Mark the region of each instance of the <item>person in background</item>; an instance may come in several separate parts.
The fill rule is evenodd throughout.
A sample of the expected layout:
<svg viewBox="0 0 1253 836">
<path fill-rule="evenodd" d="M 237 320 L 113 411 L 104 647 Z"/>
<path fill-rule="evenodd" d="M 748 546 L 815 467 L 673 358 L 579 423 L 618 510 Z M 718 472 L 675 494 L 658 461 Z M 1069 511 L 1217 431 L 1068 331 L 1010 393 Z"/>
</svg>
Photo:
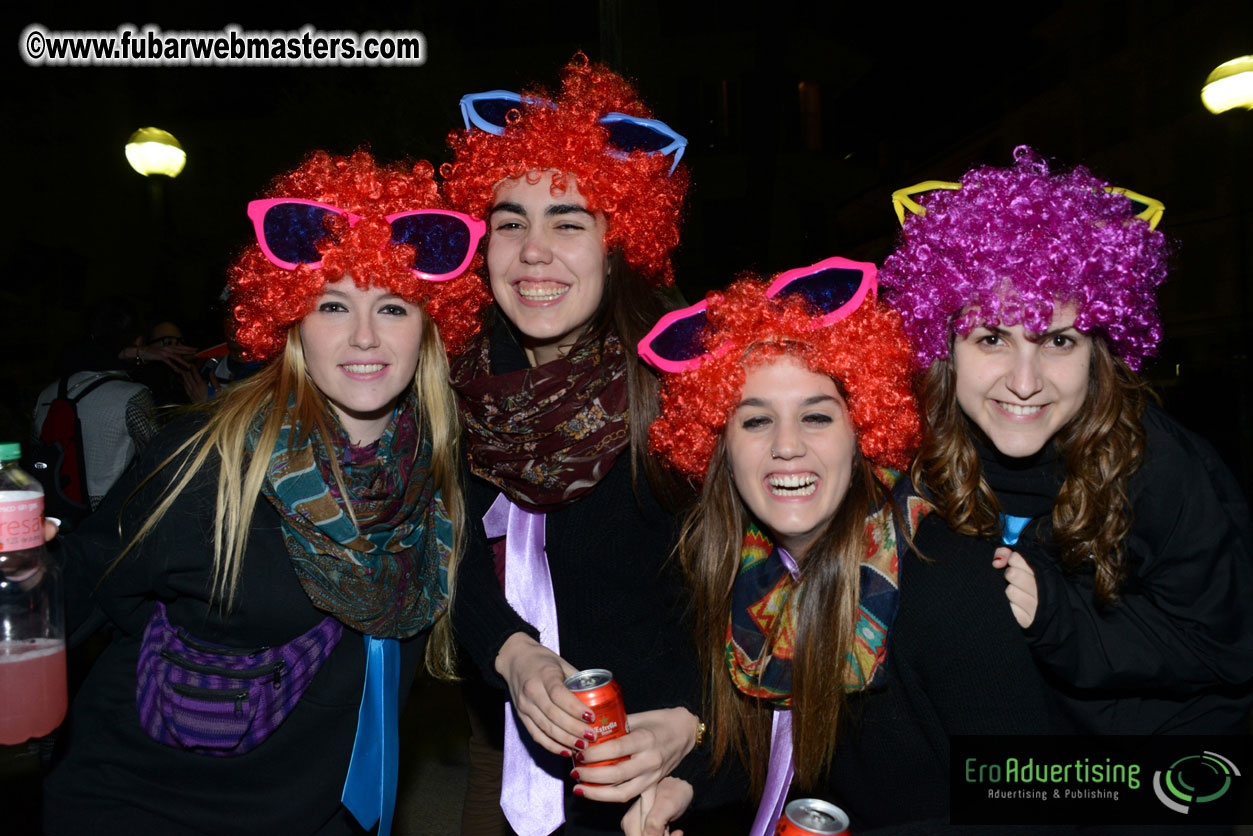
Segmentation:
<svg viewBox="0 0 1253 836">
<path fill-rule="evenodd" d="M 184 344 L 184 336 L 182 331 L 176 323 L 166 320 L 160 320 L 150 330 L 147 342 L 148 346 L 171 346 Z"/>
<path fill-rule="evenodd" d="M 109 297 L 93 307 L 88 316 L 88 340 L 70 346 L 58 362 L 63 375 L 45 387 L 37 398 L 33 416 L 35 438 L 73 438 L 74 428 L 45 427 L 51 405 L 59 399 L 71 399 L 81 432 L 81 449 L 76 454 L 81 461 L 83 479 L 73 475 L 70 482 L 85 482 L 67 501 L 82 508 L 82 517 L 98 506 L 109 489 L 144 450 L 158 429 L 155 400 L 150 388 L 130 374 L 149 356 L 154 362 L 182 363 L 178 354 L 159 349 L 146 353 L 136 317 L 129 304 L 120 297 Z M 68 518 L 74 512 L 68 507 L 60 513 Z M 65 422 L 60 414 L 53 420 Z"/>
<path fill-rule="evenodd" d="M 147 386 L 153 392 L 154 398 L 159 407 L 175 406 L 198 402 L 195 397 L 200 387 L 194 384 L 189 391 L 188 384 L 195 374 L 194 360 L 196 348 L 186 346 L 181 328 L 174 321 L 160 320 L 149 329 L 144 346 L 148 351 L 168 350 L 176 348 L 187 349 L 186 353 L 178 355 L 172 363 L 146 363 L 132 370 L 132 376 Z"/>
</svg>

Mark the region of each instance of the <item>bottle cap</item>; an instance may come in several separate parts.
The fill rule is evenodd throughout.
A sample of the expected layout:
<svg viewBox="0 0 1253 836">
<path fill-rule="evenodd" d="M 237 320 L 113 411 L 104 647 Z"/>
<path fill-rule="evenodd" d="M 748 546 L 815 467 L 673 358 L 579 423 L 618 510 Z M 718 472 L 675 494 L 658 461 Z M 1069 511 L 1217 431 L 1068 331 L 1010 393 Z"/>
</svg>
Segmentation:
<svg viewBox="0 0 1253 836">
<path fill-rule="evenodd" d="M 14 442 L 9 442 L 5 443 L 0 443 L 0 461 L 12 461 L 21 459 L 21 447 L 20 443 Z"/>
</svg>

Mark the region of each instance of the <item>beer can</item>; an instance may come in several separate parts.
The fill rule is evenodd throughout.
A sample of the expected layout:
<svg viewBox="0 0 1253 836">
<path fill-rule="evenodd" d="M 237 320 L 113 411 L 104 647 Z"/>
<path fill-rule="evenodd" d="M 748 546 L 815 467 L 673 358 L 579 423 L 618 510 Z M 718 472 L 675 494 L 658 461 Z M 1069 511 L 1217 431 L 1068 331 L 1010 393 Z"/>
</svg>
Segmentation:
<svg viewBox="0 0 1253 836">
<path fill-rule="evenodd" d="M 595 715 L 593 732 L 597 736 L 591 745 L 623 736 L 628 732 L 625 708 L 620 687 L 609 670 L 601 669 L 587 669 L 579 672 L 567 678 L 564 683 Z M 602 766 L 621 762 L 628 759 L 624 757 L 605 761 L 598 761 L 588 766 Z"/>
<path fill-rule="evenodd" d="M 818 799 L 797 799 L 788 803 L 776 826 L 775 832 L 776 836 L 846 836 L 850 833 L 848 817 L 840 808 L 826 801 Z"/>
</svg>

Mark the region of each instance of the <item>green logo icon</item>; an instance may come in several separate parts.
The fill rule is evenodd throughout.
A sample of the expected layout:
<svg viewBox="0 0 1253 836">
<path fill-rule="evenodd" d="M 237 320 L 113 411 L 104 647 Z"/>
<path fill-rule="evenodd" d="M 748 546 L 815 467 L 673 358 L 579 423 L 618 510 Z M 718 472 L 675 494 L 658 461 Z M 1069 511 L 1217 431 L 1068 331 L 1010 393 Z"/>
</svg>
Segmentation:
<svg viewBox="0 0 1253 836">
<path fill-rule="evenodd" d="M 1207 751 L 1200 755 L 1191 755 L 1178 759 L 1166 771 L 1159 770 L 1154 773 L 1153 786 L 1159 801 L 1168 808 L 1185 815 L 1189 813 L 1191 805 L 1212 802 L 1224 796 L 1232 786 L 1233 777 L 1242 777 L 1233 761 L 1216 753 Z"/>
</svg>

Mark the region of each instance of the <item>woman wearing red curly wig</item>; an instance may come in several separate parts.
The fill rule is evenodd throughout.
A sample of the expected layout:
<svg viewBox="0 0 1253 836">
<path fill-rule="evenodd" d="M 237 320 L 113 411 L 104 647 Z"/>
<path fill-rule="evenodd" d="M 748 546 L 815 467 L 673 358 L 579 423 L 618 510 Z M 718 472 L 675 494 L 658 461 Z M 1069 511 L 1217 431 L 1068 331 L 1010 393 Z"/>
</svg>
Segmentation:
<svg viewBox="0 0 1253 836">
<path fill-rule="evenodd" d="M 487 268 L 496 307 L 494 320 L 452 369 L 465 423 L 471 471 L 467 517 L 483 524 L 497 551 L 471 549 L 464 560 L 452 613 L 457 637 L 489 684 L 509 691 L 511 710 L 497 692 L 471 687 L 475 739 L 463 832 L 502 832 L 495 798 L 514 829 L 525 836 L 544 836 L 564 824 L 564 834 L 614 831 L 623 812 L 604 802 L 627 802 L 672 771 L 696 744 L 698 694 L 693 651 L 681 625 L 676 580 L 666 568 L 675 522 L 666 505 L 667 481 L 647 457 L 646 430 L 656 412 L 656 382 L 634 355 L 635 342 L 667 307 L 663 289 L 673 281 L 670 254 L 678 242 L 678 220 L 687 186 L 686 170 L 676 162 L 684 141 L 649 114 L 628 81 L 580 56 L 563 70 L 561 93 L 474 93 L 461 100 L 467 128 L 450 136 L 456 162 L 443 168 L 446 192 L 456 207 L 488 219 Z M 631 734 L 591 747 L 595 717 L 563 684 L 568 675 L 589 668 L 609 669 L 623 690 Z M 478 740 L 499 735 L 504 744 L 503 790 L 492 780 L 502 769 L 482 766 L 491 751 Z M 474 820 L 490 808 L 496 822 Z"/>
<path fill-rule="evenodd" d="M 75 701 L 66 734 L 67 750 L 46 781 L 46 833 L 360 833 L 360 824 L 388 833 L 394 805 L 399 704 L 425 652 L 432 670 L 448 670 L 450 646 L 445 610 L 462 530 L 456 405 L 447 380 L 445 346 L 456 351 L 475 333 L 487 296 L 469 268 L 483 223 L 443 209 L 430 165 L 380 167 L 363 151 L 344 159 L 318 151 L 248 206 L 257 237 L 230 270 L 236 342 L 266 366 L 194 414 L 171 423 L 83 528 L 63 540 L 71 625 L 99 613 L 115 634 Z"/>
<path fill-rule="evenodd" d="M 910 378 L 910 351 L 898 315 L 876 299 L 875 267 L 834 257 L 778 276 L 770 285 L 747 277 L 691 308 L 665 316 L 641 345 L 641 355 L 663 372 L 662 414 L 651 430 L 652 449 L 678 472 L 702 484 L 701 497 L 684 522 L 678 553 L 692 590 L 705 687 L 713 764 L 739 759 L 747 769 L 759 804 L 751 836 L 772 833 L 790 795 L 834 800 L 850 817 L 854 833 L 909 823 L 927 828 L 947 820 L 948 735 L 1037 730 L 1048 713 L 1043 686 L 1021 646 L 1016 655 L 1012 620 L 990 624 L 978 605 L 998 594 L 994 576 L 974 587 L 963 567 L 930 564 L 913 550 L 935 557 L 948 551 L 942 533 L 899 470 L 907 466 L 922 436 Z M 658 834 L 692 796 L 691 788 L 670 777 L 627 818 L 627 833 Z M 979 641 L 956 636 L 949 614 L 969 611 Z M 992 664 L 976 663 L 985 649 L 996 655 Z"/>
</svg>

